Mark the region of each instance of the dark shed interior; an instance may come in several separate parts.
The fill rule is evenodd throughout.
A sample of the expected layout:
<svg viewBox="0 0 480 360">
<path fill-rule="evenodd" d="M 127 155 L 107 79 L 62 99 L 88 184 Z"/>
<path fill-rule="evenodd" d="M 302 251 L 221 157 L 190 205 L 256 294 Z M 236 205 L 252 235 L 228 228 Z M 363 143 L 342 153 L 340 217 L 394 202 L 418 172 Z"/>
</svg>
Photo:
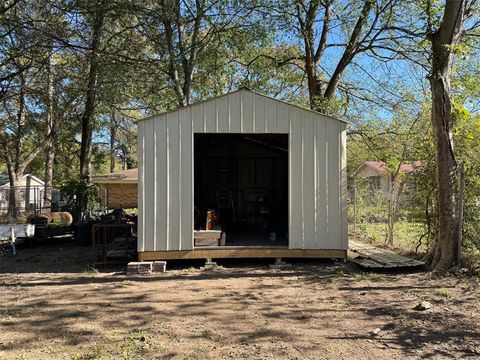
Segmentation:
<svg viewBox="0 0 480 360">
<path fill-rule="evenodd" d="M 226 234 L 226 246 L 288 246 L 288 134 L 194 134 L 194 182 L 195 230 L 206 229 L 208 211 L 215 211 L 216 220 L 213 226 Z"/>
</svg>

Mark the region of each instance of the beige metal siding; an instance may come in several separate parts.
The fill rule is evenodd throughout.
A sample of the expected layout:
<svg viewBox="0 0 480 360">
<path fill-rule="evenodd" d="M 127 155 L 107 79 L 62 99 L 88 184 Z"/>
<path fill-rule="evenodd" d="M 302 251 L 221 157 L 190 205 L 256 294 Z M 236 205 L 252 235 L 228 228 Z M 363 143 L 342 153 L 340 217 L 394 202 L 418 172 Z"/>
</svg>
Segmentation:
<svg viewBox="0 0 480 360">
<path fill-rule="evenodd" d="M 144 201 L 144 182 L 143 180 L 145 172 L 143 166 L 145 153 L 144 142 L 144 127 L 147 122 L 139 122 L 137 130 L 137 150 L 138 184 L 138 223 L 137 234 L 138 238 L 137 247 L 138 251 L 144 251 L 145 247 L 145 241 L 144 232 L 145 222 L 143 216 L 145 212 Z"/>
<path fill-rule="evenodd" d="M 174 250 L 188 250 L 193 248 L 193 133 L 284 133 L 289 135 L 289 247 L 293 249 L 347 249 L 346 188 L 346 138 L 345 123 L 245 90 L 240 91 L 200 103 L 146 120 L 139 123 L 138 155 L 139 159 L 139 251 Z"/>
<path fill-rule="evenodd" d="M 180 168 L 180 204 L 182 204 L 180 211 L 180 250 L 192 249 L 192 229 L 194 220 L 193 217 L 193 160 L 193 143 L 192 120 L 192 113 L 191 108 L 181 110 L 180 117 Z"/>
</svg>

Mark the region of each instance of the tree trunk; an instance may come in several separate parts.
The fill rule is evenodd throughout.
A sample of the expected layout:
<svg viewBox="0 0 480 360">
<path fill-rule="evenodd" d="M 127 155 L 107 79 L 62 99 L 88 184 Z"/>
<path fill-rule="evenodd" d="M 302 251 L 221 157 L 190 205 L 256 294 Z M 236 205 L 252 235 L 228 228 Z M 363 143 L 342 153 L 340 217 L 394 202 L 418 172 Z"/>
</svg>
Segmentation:
<svg viewBox="0 0 480 360">
<path fill-rule="evenodd" d="M 429 77 L 432 96 L 432 121 L 436 155 L 437 209 L 437 237 L 426 259 L 434 270 L 444 270 L 452 266 L 455 258 L 457 239 L 457 208 L 456 197 L 457 177 L 456 173 L 457 167 L 454 151 L 452 131 L 454 120 L 452 109 L 450 86 L 451 70 L 454 47 L 458 44 L 462 28 L 465 5 L 464 0 L 446 0 L 442 22 L 438 30 L 431 35 L 432 63 L 432 71 Z"/>
<path fill-rule="evenodd" d="M 46 80 L 47 84 L 46 99 L 45 98 L 46 106 L 46 120 L 47 130 L 46 137 L 49 139 L 45 150 L 45 168 L 44 181 L 45 185 L 44 192 L 44 208 L 51 208 L 53 179 L 53 170 L 55 155 L 55 146 L 54 137 L 56 130 L 56 123 L 53 112 L 53 80 L 52 57 L 52 51 L 50 51 L 47 66 L 47 75 Z"/>
<path fill-rule="evenodd" d="M 323 21 L 323 27 L 320 40 L 316 52 L 315 49 L 316 17 L 317 12 L 320 2 L 316 1 L 311 1 L 307 10 L 302 6 L 300 2 L 296 2 L 297 18 L 300 26 L 305 48 L 305 72 L 307 76 L 309 95 L 310 109 L 325 113 L 331 113 L 331 100 L 334 100 L 336 91 L 340 83 L 342 75 L 357 53 L 361 42 L 361 37 L 362 31 L 367 23 L 369 15 L 374 4 L 373 0 L 364 0 L 362 9 L 357 19 L 350 35 L 349 40 L 340 59 L 336 65 L 335 69 L 329 80 L 322 81 L 317 71 L 318 66 L 325 48 L 327 39 L 330 29 L 330 20 L 332 16 L 331 3 L 325 2 L 325 15 Z M 302 16 L 303 12 L 305 12 L 305 17 Z"/>
<path fill-rule="evenodd" d="M 115 153 L 116 133 L 116 129 L 115 116 L 116 115 L 112 114 L 110 126 L 110 150 L 109 148 L 110 156 L 110 173 L 113 173 L 115 170 Z"/>
<path fill-rule="evenodd" d="M 92 28 L 92 41 L 90 49 L 89 64 L 88 83 L 87 83 L 85 108 L 82 118 L 82 130 L 80 156 L 80 176 L 87 181 L 90 182 L 91 172 L 92 142 L 94 123 L 93 119 L 95 107 L 98 74 L 99 68 L 98 55 L 104 20 L 104 15 L 103 2 L 101 2 L 96 6 Z"/>
<path fill-rule="evenodd" d="M 9 201 L 9 216 L 13 219 L 17 219 L 20 214 L 20 210 L 21 204 L 19 184 L 22 177 L 24 168 L 21 163 L 25 127 L 26 123 L 25 106 L 25 78 L 23 72 L 20 76 L 18 109 L 17 120 L 17 134 L 15 134 L 16 141 L 15 154 L 15 159 L 8 158 L 7 163 L 8 173 L 10 182 Z M 5 149 L 6 151 L 10 151 L 10 149 Z"/>
<path fill-rule="evenodd" d="M 434 135 L 437 167 L 436 170 L 437 192 L 437 238 L 431 251 L 429 258 L 432 268 L 439 269 L 445 269 L 451 266 L 453 263 L 457 241 L 457 235 L 455 229 L 457 228 L 456 217 L 456 187 L 457 183 L 456 170 L 456 162 L 453 150 L 453 145 L 452 130 L 453 120 L 449 87 L 449 77 L 444 74 L 440 74 L 430 79 L 432 94 L 432 120 Z"/>
<path fill-rule="evenodd" d="M 9 206 L 8 210 L 9 218 L 16 220 L 19 216 L 21 212 L 20 210 L 21 206 L 21 202 L 20 191 L 19 186 L 22 175 L 17 174 L 13 173 L 12 175 L 9 171 L 10 188 L 9 189 Z"/>
</svg>

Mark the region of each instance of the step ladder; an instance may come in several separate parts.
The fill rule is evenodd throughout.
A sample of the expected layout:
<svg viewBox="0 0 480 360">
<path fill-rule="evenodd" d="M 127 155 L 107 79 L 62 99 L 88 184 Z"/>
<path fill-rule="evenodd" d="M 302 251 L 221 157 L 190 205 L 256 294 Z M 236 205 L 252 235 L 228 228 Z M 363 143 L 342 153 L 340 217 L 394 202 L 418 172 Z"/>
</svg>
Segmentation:
<svg viewBox="0 0 480 360">
<path fill-rule="evenodd" d="M 232 208 L 232 217 L 235 222 L 235 211 L 233 195 L 233 190 L 232 190 L 230 169 L 226 168 L 221 168 L 218 170 L 217 187 L 216 197 L 217 203 L 217 209 L 223 209 Z"/>
</svg>

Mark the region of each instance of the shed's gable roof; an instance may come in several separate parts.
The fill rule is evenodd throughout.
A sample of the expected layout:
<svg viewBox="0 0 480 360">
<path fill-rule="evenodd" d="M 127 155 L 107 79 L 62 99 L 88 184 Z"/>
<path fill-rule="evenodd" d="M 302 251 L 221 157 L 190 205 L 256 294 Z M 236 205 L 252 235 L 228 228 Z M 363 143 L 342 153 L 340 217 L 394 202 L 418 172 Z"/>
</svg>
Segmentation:
<svg viewBox="0 0 480 360">
<path fill-rule="evenodd" d="M 247 88 L 241 88 L 235 91 L 221 95 L 213 97 L 184 106 L 173 110 L 167 111 L 141 119 L 136 122 L 143 121 L 155 119 L 162 116 L 167 114 L 172 113 L 183 110 L 187 108 L 193 108 L 199 107 L 207 103 L 212 102 L 218 99 L 231 96 L 236 93 L 247 92 L 251 94 L 255 97 L 262 97 L 267 99 L 273 101 L 283 104 L 287 106 L 296 108 L 306 112 L 312 113 L 326 118 L 344 123 L 348 123 L 346 121 L 332 117 L 304 107 L 281 100 L 262 94 L 253 91 Z"/>
</svg>

